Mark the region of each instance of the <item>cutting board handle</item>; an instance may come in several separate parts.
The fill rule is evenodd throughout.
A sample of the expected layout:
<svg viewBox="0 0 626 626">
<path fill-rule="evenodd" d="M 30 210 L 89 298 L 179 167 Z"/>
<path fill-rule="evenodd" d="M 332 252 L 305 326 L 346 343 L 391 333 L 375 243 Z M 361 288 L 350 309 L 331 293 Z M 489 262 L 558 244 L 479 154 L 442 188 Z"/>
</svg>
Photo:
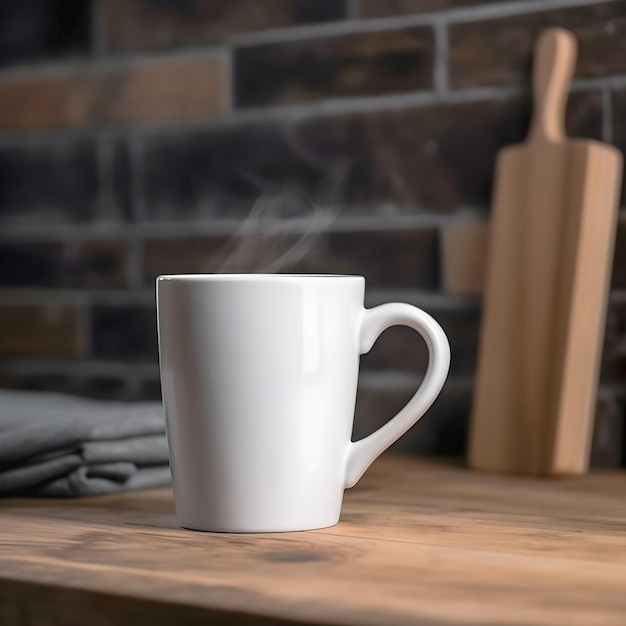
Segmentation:
<svg viewBox="0 0 626 626">
<path fill-rule="evenodd" d="M 535 46 L 533 77 L 534 111 L 528 140 L 559 141 L 565 138 L 564 121 L 568 90 L 574 69 L 577 51 L 577 44 L 575 36 L 570 32 L 561 28 L 551 28 L 542 32 Z"/>
</svg>

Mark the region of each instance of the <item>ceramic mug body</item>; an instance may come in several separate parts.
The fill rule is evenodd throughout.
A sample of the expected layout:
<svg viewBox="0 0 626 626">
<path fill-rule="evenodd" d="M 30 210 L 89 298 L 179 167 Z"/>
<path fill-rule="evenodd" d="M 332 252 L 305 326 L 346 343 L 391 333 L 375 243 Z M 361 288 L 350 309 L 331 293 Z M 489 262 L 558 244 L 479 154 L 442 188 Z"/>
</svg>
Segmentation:
<svg viewBox="0 0 626 626">
<path fill-rule="evenodd" d="M 256 275 L 164 275 L 157 279 L 160 366 L 177 517 L 182 527 L 201 530 L 233 532 L 262 532 L 303 530 L 334 525 L 339 519 L 344 489 L 353 485 L 378 454 L 417 421 L 438 394 L 448 372 L 449 350 L 444 333 L 431 317 L 409 305 L 384 305 L 368 311 L 364 307 L 364 277 L 354 276 Z M 419 391 L 402 413 L 375 434 L 357 443 L 350 442 L 354 412 L 360 354 L 368 350 L 383 329 L 397 323 L 408 324 L 423 334 L 431 351 L 430 369 Z"/>
</svg>

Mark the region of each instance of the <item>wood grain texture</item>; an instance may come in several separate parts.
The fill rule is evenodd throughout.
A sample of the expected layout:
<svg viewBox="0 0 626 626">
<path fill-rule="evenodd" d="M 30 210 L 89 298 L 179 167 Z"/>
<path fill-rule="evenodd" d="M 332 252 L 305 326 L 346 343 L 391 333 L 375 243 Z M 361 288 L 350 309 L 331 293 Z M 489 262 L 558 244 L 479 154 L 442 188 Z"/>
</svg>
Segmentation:
<svg viewBox="0 0 626 626">
<path fill-rule="evenodd" d="M 563 122 L 567 90 L 575 58 L 575 39 L 566 30 L 550 29 L 538 40 L 534 74 L 535 113 L 526 142 L 503 149 L 497 159 L 483 316 L 469 451 L 471 466 L 498 471 L 541 473 L 582 473 L 588 468 L 596 393 L 615 231 L 622 162 L 620 151 L 593 140 L 566 140 Z"/>
<path fill-rule="evenodd" d="M 623 624 L 626 602 L 626 473 L 603 472 L 576 479 L 547 480 L 528 477 L 508 477 L 472 472 L 462 467 L 387 455 L 377 462 L 355 489 L 347 492 L 340 524 L 320 531 L 266 535 L 231 535 L 184 531 L 177 526 L 169 489 L 69 501 L 7 500 L 0 502 L 0 623 L 4 626 L 44 623 L 48 626 L 169 624 L 236 623 L 272 623 L 281 619 L 298 623 L 415 625 L 424 624 Z"/>
<path fill-rule="evenodd" d="M 483 294 L 489 236 L 489 224 L 487 220 L 474 219 L 454 222 L 445 227 L 442 236 L 442 263 L 443 283 L 445 291 L 452 294 L 466 296 Z"/>
</svg>

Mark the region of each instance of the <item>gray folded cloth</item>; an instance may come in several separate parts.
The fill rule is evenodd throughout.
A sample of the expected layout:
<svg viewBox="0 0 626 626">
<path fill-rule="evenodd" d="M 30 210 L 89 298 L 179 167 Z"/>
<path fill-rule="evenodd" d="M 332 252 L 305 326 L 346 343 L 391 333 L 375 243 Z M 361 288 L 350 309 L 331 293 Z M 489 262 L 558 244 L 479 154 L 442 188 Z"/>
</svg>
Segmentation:
<svg viewBox="0 0 626 626">
<path fill-rule="evenodd" d="M 128 403 L 95 401 L 56 394 L 0 390 L 0 495 L 32 495 L 54 497 L 85 496 L 168 485 L 171 481 L 163 411 L 160 403 Z"/>
</svg>

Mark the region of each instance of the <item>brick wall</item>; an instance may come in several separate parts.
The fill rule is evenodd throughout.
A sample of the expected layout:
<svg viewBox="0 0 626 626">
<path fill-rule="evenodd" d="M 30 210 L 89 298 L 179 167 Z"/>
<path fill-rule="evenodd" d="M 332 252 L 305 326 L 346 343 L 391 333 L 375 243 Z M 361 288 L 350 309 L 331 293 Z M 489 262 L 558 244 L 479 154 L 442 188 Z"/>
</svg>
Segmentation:
<svg viewBox="0 0 626 626">
<path fill-rule="evenodd" d="M 458 452 L 463 446 L 476 351 L 481 299 L 443 282 L 442 255 L 449 251 L 451 266 L 480 267 L 455 258 L 464 249 L 462 224 L 488 214 L 494 154 L 502 146 L 522 139 L 528 123 L 530 50 L 536 34 L 546 26 L 563 25 L 579 37 L 579 61 L 568 109 L 567 131 L 578 136 L 598 138 L 626 148 L 626 0 L 234 0 L 150 0 L 52 1 L 22 0 L 0 4 L 0 385 L 13 387 L 62 390 L 109 398 L 159 397 L 153 279 L 160 272 L 216 271 L 218 252 L 250 210 L 260 190 L 278 193 L 287 186 L 340 213 L 319 245 L 292 270 L 365 273 L 368 281 L 368 305 L 396 299 L 420 305 L 438 318 L 450 336 L 453 358 L 450 380 L 435 408 L 399 445 L 415 451 Z M 619 231 L 594 449 L 595 464 L 623 464 L 623 420 L 626 392 L 626 212 Z M 372 353 L 363 358 L 356 429 L 359 436 L 382 423 L 406 401 L 425 366 L 424 346 L 405 329 L 393 329 L 383 336 Z M 343 167 L 346 172 L 329 196 L 328 185 Z M 442 245 L 454 233 L 461 233 L 459 246 Z M 476 268 L 460 281 L 478 283 Z"/>
</svg>

